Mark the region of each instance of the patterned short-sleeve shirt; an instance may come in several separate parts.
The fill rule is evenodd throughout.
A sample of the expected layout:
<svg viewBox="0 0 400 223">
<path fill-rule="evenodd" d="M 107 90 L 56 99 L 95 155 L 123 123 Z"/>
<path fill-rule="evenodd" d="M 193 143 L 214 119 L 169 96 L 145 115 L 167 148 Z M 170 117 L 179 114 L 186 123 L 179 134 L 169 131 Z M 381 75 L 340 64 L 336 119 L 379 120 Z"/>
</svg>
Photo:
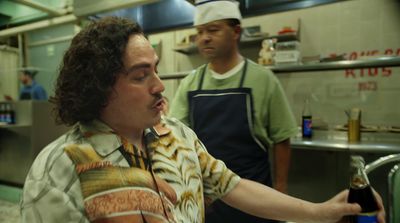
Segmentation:
<svg viewBox="0 0 400 223">
<path fill-rule="evenodd" d="M 204 203 L 220 198 L 233 189 L 240 179 L 237 175 L 226 168 L 225 164 L 209 155 L 203 145 L 192 131 L 177 120 L 164 118 L 161 126 L 146 130 L 147 153 L 142 153 L 134 148 L 121 137 L 114 133 L 112 129 L 100 121 L 77 125 L 70 131 L 46 147 L 35 160 L 25 182 L 21 204 L 22 222 L 177 222 L 204 222 Z"/>
</svg>

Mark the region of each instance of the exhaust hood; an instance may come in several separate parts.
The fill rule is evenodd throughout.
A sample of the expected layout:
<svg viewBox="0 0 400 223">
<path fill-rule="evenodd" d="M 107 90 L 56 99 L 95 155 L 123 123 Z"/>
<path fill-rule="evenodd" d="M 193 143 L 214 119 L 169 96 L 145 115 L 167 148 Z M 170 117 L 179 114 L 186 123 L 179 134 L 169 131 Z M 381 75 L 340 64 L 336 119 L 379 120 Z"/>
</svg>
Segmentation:
<svg viewBox="0 0 400 223">
<path fill-rule="evenodd" d="M 73 1 L 73 8 L 74 8 L 73 12 L 75 16 L 80 17 L 92 15 L 100 13 L 107 11 L 116 10 L 126 8 L 132 8 L 138 6 L 152 3 L 160 1 L 161 0 L 95 0 L 97 1 L 89 0 L 77 0 Z"/>
<path fill-rule="evenodd" d="M 193 23 L 193 16 L 195 5 L 194 7 L 195 0 L 163 0 L 155 3 L 143 5 L 132 8 L 127 8 L 109 12 L 97 14 L 95 17 L 114 16 L 118 16 L 127 17 L 138 22 L 147 34 L 175 28 L 179 28 L 191 26 Z M 330 3 L 339 2 L 345 0 L 237 0 L 240 4 L 240 10 L 242 13 L 243 17 L 247 17 L 284 11 L 315 6 Z M 92 0 L 84 0 L 88 2 Z"/>
</svg>

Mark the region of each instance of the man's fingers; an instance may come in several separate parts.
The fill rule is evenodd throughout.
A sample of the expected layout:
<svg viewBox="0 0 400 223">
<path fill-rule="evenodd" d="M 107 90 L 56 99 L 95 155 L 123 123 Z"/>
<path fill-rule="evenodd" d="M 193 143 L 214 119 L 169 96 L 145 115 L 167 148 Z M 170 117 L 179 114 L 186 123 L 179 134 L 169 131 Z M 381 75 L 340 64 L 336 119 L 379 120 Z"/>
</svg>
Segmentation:
<svg viewBox="0 0 400 223">
<path fill-rule="evenodd" d="M 346 204 L 343 206 L 343 210 L 342 210 L 344 215 L 355 215 L 361 212 L 362 210 L 361 206 L 359 204 L 355 203 L 348 203 L 350 204 Z"/>
</svg>

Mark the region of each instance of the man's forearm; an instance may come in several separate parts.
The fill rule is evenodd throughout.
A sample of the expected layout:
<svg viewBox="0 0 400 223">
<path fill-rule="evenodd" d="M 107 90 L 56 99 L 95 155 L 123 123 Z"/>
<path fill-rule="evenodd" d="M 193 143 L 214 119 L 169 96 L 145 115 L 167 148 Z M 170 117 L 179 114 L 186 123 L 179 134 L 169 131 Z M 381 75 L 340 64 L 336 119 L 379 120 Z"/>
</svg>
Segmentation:
<svg viewBox="0 0 400 223">
<path fill-rule="evenodd" d="M 244 179 L 241 179 L 239 183 L 226 195 L 221 199 L 226 203 L 231 206 L 258 217 L 285 221 L 306 222 L 319 222 L 323 223 L 338 222 L 344 215 L 352 215 L 361 211 L 361 207 L 356 204 L 351 204 L 347 203 L 346 199 L 348 191 L 344 191 L 328 201 L 323 203 L 313 203 L 286 195 L 266 186 L 256 182 Z M 381 220 L 380 223 L 385 222 Z"/>
<path fill-rule="evenodd" d="M 290 145 L 290 139 L 287 139 L 274 145 L 274 177 L 275 175 L 274 183 L 274 188 L 279 191 L 283 193 L 287 193 L 288 172 L 289 172 L 291 154 Z"/>
</svg>

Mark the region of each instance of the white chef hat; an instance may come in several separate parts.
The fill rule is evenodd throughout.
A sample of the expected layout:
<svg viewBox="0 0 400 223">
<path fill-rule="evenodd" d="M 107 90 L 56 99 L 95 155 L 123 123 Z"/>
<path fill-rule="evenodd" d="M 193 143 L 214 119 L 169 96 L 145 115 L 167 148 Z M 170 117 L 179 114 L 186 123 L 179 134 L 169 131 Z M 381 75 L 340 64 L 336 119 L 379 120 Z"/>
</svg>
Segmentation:
<svg viewBox="0 0 400 223">
<path fill-rule="evenodd" d="M 225 19 L 237 19 L 240 21 L 242 18 L 239 8 L 239 2 L 235 1 L 227 0 L 196 0 L 196 4 L 194 20 L 194 26 L 205 24 L 213 21 Z"/>
</svg>

